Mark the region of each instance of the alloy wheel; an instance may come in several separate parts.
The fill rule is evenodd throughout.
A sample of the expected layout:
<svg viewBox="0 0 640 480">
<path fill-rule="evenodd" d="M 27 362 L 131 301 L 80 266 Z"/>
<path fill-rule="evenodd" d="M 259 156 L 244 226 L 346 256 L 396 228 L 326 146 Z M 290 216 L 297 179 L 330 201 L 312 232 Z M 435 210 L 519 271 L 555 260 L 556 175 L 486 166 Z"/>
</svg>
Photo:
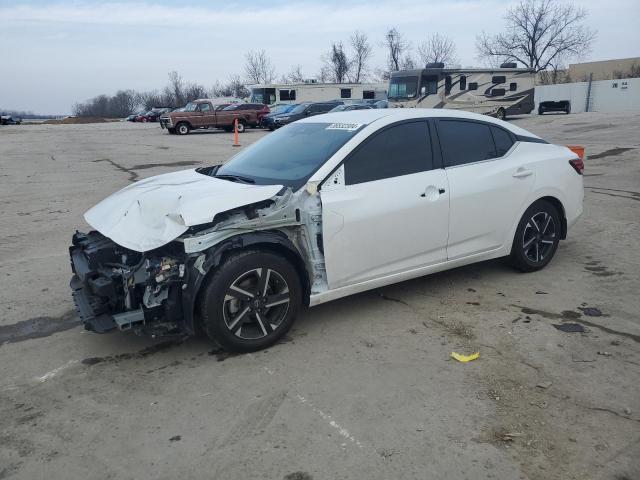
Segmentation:
<svg viewBox="0 0 640 480">
<path fill-rule="evenodd" d="M 547 212 L 538 212 L 532 216 L 525 226 L 523 234 L 522 247 L 525 257 L 530 261 L 534 263 L 541 263 L 553 249 L 556 239 L 557 234 L 556 227 L 553 217 Z"/>
<path fill-rule="evenodd" d="M 237 337 L 247 340 L 255 340 L 263 338 L 274 332 L 283 322 L 287 314 L 291 298 L 288 285 L 284 279 L 277 271 L 266 267 L 253 269 L 242 274 L 233 281 L 225 294 L 223 305 L 223 316 L 226 327 Z"/>
</svg>

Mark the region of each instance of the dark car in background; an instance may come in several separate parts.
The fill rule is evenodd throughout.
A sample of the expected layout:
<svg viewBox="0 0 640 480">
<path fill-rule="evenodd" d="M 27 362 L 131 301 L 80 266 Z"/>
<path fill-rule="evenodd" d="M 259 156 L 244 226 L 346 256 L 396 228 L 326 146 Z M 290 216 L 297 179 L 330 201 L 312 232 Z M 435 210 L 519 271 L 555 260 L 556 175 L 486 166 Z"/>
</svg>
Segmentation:
<svg viewBox="0 0 640 480">
<path fill-rule="evenodd" d="M 564 112 L 567 114 L 569 114 L 571 110 L 570 100 L 560 100 L 558 101 L 544 101 L 539 103 L 538 112 L 539 115 L 542 115 L 547 112 Z"/>
<path fill-rule="evenodd" d="M 347 104 L 339 105 L 335 107 L 330 111 L 332 112 L 338 112 L 358 110 L 372 109 L 373 108 L 371 105 L 360 103 L 356 103 L 352 104 Z"/>
<path fill-rule="evenodd" d="M 298 105 L 286 114 L 275 117 L 273 128 L 277 128 L 307 117 L 327 113 L 337 106 L 345 103 L 341 101 L 330 101 L 328 102 L 302 103 Z"/>
<path fill-rule="evenodd" d="M 172 111 L 172 108 L 166 107 L 155 107 L 145 113 L 142 113 L 135 117 L 134 121 L 139 122 L 158 122 L 161 115 L 168 112 Z"/>
<path fill-rule="evenodd" d="M 22 119 L 18 119 L 14 118 L 10 115 L 1 115 L 0 118 L 0 125 L 19 125 L 22 123 Z"/>
<path fill-rule="evenodd" d="M 274 130 L 275 118 L 282 115 L 285 115 L 299 105 L 297 104 L 281 104 L 270 108 L 271 112 L 263 117 L 261 126 L 270 130 Z"/>
</svg>

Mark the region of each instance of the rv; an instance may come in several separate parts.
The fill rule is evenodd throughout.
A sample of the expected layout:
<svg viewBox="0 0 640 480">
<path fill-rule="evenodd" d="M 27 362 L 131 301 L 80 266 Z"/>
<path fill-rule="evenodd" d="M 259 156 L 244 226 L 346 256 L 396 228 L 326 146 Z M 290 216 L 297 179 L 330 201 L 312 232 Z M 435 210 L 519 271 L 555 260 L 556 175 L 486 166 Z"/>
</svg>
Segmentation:
<svg viewBox="0 0 640 480">
<path fill-rule="evenodd" d="M 516 68 L 516 63 L 504 63 L 498 68 L 487 69 L 465 68 L 444 68 L 444 63 L 428 64 L 424 69 L 398 71 L 391 74 L 388 91 L 389 107 L 446 108 L 464 110 L 494 116 L 503 120 L 507 115 L 527 114 L 534 110 L 534 74 L 533 70 Z"/>
<path fill-rule="evenodd" d="M 285 84 L 262 84 L 249 86 L 251 93 L 250 103 L 263 103 L 268 105 L 310 102 L 321 102 L 335 100 L 341 100 L 346 103 L 367 100 L 387 100 L 386 83 L 344 83 L 340 84 L 334 83 L 317 83 L 313 81 L 307 81 L 303 83 Z"/>
</svg>

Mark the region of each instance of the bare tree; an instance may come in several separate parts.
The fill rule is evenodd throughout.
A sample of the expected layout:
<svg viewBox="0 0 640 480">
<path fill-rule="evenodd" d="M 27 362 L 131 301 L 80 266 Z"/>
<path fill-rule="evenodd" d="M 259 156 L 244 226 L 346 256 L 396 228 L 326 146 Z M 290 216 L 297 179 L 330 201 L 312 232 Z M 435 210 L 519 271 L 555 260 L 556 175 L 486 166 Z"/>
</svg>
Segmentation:
<svg viewBox="0 0 640 480">
<path fill-rule="evenodd" d="M 592 43 L 596 36 L 595 32 L 582 24 L 588 13 L 584 8 L 569 4 L 562 4 L 554 0 L 522 0 L 518 5 L 508 10 L 506 17 L 506 32 L 491 36 L 483 32 L 476 40 L 476 48 L 480 58 L 495 58 L 505 61 L 511 60 L 519 62 L 537 72 L 559 64 L 560 60 L 581 56 L 588 52 Z"/>
<path fill-rule="evenodd" d="M 321 75 L 333 82 L 338 83 L 344 83 L 349 73 L 350 67 L 350 62 L 344 50 L 342 42 L 334 42 L 331 46 L 331 50 L 322 56 L 324 63 L 323 72 Z"/>
<path fill-rule="evenodd" d="M 292 83 L 300 83 L 304 81 L 304 76 L 300 65 L 294 65 L 289 72 L 286 77 L 286 81 Z"/>
<path fill-rule="evenodd" d="M 182 78 L 177 71 L 172 71 L 168 74 L 169 78 L 169 84 L 165 88 L 163 92 L 165 97 L 168 99 L 171 99 L 168 104 L 178 106 L 183 106 L 187 103 L 185 100 L 184 90 L 185 86 Z"/>
<path fill-rule="evenodd" d="M 352 67 L 352 76 L 351 80 L 356 83 L 361 82 L 366 76 L 368 72 L 368 62 L 373 54 L 373 50 L 369 42 L 366 34 L 356 30 L 350 38 L 350 43 L 353 50 Z"/>
<path fill-rule="evenodd" d="M 250 96 L 250 93 L 239 75 L 231 75 L 226 83 L 222 83 L 217 80 L 211 91 L 211 97 L 232 97 L 245 98 Z"/>
<path fill-rule="evenodd" d="M 410 44 L 406 41 L 401 33 L 394 27 L 387 31 L 383 45 L 387 50 L 387 64 L 389 72 L 397 71 L 402 68 L 403 60 L 406 60 L 406 54 L 410 47 Z"/>
<path fill-rule="evenodd" d="M 264 50 L 258 51 L 250 51 L 245 54 L 245 75 L 248 81 L 254 84 L 266 83 L 271 83 L 275 77 L 275 68 Z"/>
<path fill-rule="evenodd" d="M 189 102 L 198 99 L 205 98 L 209 95 L 205 87 L 199 84 L 188 83 L 184 89 L 184 96 L 185 104 Z"/>
<path fill-rule="evenodd" d="M 457 62 L 456 55 L 456 48 L 454 42 L 448 37 L 437 33 L 433 33 L 423 42 L 418 47 L 418 53 L 420 62 L 423 66 L 428 63 L 439 63 L 452 64 Z"/>
</svg>

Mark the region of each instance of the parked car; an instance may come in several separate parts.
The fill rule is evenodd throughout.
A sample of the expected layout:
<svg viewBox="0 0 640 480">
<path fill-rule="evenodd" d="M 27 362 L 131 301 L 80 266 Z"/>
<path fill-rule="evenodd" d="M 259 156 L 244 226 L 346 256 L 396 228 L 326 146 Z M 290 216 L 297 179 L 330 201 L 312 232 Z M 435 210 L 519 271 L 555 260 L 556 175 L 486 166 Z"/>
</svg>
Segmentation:
<svg viewBox="0 0 640 480">
<path fill-rule="evenodd" d="M 373 107 L 369 105 L 361 103 L 355 103 L 351 104 L 348 104 L 338 105 L 329 111 L 332 112 L 339 112 L 346 111 L 359 110 L 372 109 Z"/>
<path fill-rule="evenodd" d="M 569 114 L 571 110 L 570 100 L 561 100 L 559 101 L 544 101 L 539 103 L 538 112 L 539 115 L 542 115 L 547 112 L 556 112 L 560 111 Z"/>
<path fill-rule="evenodd" d="M 173 111 L 173 108 L 167 107 L 163 107 L 165 108 L 154 108 L 149 112 L 145 115 L 146 121 L 151 122 L 158 122 L 161 115 L 165 113 Z"/>
<path fill-rule="evenodd" d="M 299 104 L 282 104 L 271 108 L 271 113 L 263 117 L 262 122 L 262 127 L 267 128 L 270 130 L 274 130 L 275 126 L 275 118 L 281 115 L 285 115 L 286 114 L 295 108 Z"/>
<path fill-rule="evenodd" d="M 14 118 L 10 115 L 1 115 L 0 118 L 0 125 L 20 125 L 22 122 L 22 118 L 18 119 Z"/>
<path fill-rule="evenodd" d="M 257 123 L 251 122 L 247 122 L 248 125 L 252 127 L 261 126 L 263 122 L 264 117 L 270 113 L 270 109 L 269 106 L 263 104 L 247 103 L 240 103 L 238 104 L 232 104 L 224 108 L 223 111 L 228 112 L 234 112 L 238 113 L 248 111 L 255 111 L 257 118 Z"/>
<path fill-rule="evenodd" d="M 238 130 L 241 134 L 249 126 L 258 126 L 261 116 L 265 111 L 265 106 L 261 104 L 242 104 L 238 101 L 230 101 L 233 99 L 200 99 L 189 103 L 185 106 L 183 111 L 174 111 L 163 114 L 160 118 L 160 126 L 167 129 L 169 133 L 187 134 L 193 129 L 216 128 L 232 131 L 235 119 L 238 119 Z M 225 110 L 225 108 L 238 103 L 240 106 Z"/>
<path fill-rule="evenodd" d="M 118 328 L 156 335 L 173 331 L 193 335 L 199 328 L 229 350 L 250 351 L 271 346 L 290 329 L 300 309 L 389 284 L 480 261 L 507 256 L 517 269 L 527 272 L 540 270 L 552 260 L 560 241 L 582 213 L 584 161 L 567 147 L 554 145 L 513 124 L 466 111 L 421 109 L 373 109 L 326 114 L 303 119 L 287 126 L 245 148 L 224 165 L 184 170 L 141 180 L 112 195 L 89 210 L 84 218 L 96 231 L 75 234 L 70 248 L 73 296 L 86 329 L 102 332 Z"/>
<path fill-rule="evenodd" d="M 329 102 L 302 103 L 284 115 L 280 115 L 274 118 L 273 128 L 275 129 L 304 118 L 321 114 L 328 112 L 336 106 L 344 104 L 342 101 L 333 101 Z"/>
<path fill-rule="evenodd" d="M 133 122 L 135 122 L 137 117 L 143 115 L 143 113 L 135 113 L 126 117 L 126 121 Z"/>
</svg>

